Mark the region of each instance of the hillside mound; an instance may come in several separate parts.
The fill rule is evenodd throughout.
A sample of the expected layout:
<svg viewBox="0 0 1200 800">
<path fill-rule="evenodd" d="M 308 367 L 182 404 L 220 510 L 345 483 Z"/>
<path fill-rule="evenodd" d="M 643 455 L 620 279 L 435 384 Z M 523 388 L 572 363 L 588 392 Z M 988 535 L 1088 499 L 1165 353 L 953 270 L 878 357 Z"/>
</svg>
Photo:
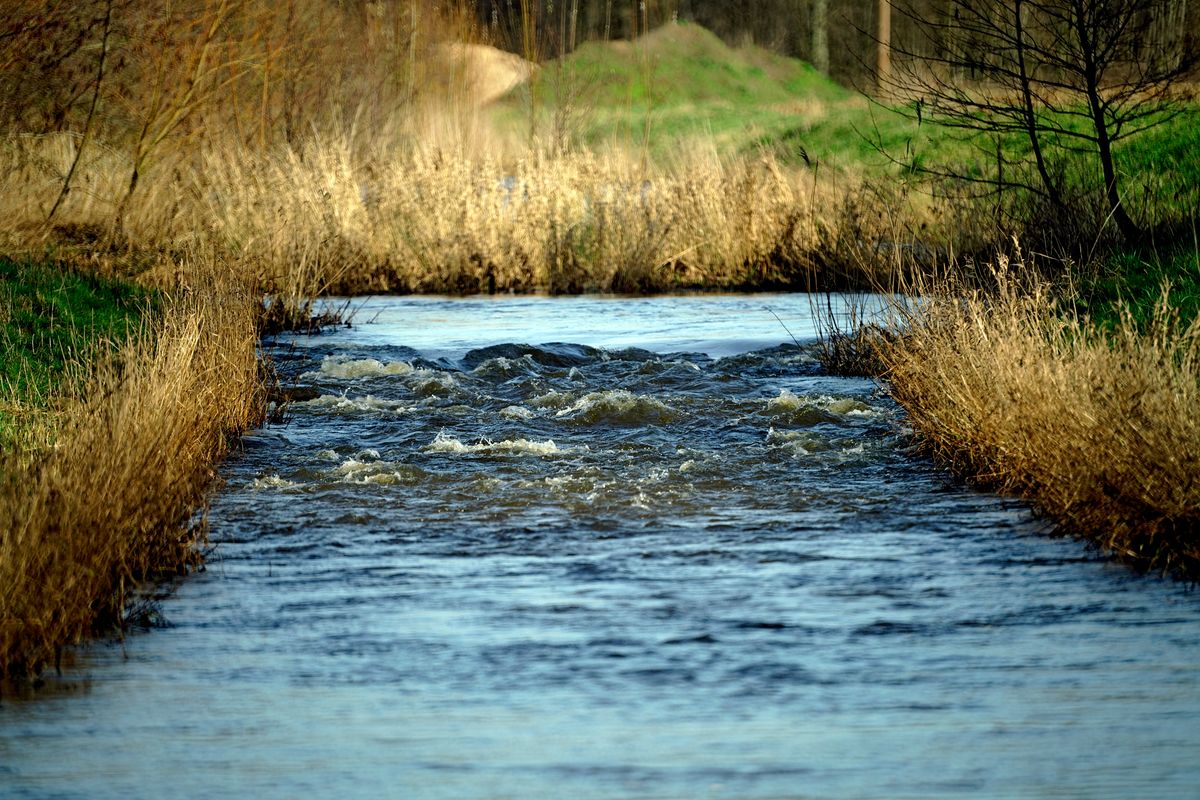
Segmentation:
<svg viewBox="0 0 1200 800">
<path fill-rule="evenodd" d="M 596 84 L 595 102 L 650 103 L 656 105 L 709 104 L 768 106 L 801 100 L 834 103 L 848 99 L 852 94 L 804 61 L 788 58 L 753 45 L 732 48 L 707 29 L 693 23 L 669 23 L 632 42 L 587 42 L 561 62 L 562 77 L 575 84 L 588 83 Z M 556 69 L 558 65 L 546 65 L 547 73 Z"/>
</svg>

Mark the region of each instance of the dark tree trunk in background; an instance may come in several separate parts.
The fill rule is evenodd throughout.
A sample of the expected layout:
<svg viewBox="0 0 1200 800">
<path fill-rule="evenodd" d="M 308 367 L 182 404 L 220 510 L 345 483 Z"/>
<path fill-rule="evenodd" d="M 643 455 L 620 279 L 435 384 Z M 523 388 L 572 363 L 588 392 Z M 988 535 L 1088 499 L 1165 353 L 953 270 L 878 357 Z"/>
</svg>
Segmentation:
<svg viewBox="0 0 1200 800">
<path fill-rule="evenodd" d="M 877 18 L 877 43 L 878 47 L 877 60 L 877 91 L 882 96 L 892 84 L 891 50 L 892 44 L 891 4 L 890 0 L 879 0 Z"/>
</svg>

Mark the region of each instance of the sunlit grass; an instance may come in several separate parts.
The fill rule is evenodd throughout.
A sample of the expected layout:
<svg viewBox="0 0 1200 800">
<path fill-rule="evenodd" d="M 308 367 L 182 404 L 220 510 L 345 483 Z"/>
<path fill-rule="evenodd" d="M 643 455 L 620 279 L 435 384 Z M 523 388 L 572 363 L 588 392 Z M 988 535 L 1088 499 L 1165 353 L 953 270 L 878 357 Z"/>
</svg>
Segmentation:
<svg viewBox="0 0 1200 800">
<path fill-rule="evenodd" d="M 136 285 L 52 266 L 0 258 L 0 451 L 17 445 L 22 437 L 39 438 L 36 422 L 45 420 L 54 393 L 78 388 L 64 383 L 71 375 L 70 365 L 106 355 L 137 330 L 152 307 L 154 296 Z"/>
<path fill-rule="evenodd" d="M 984 293 L 946 285 L 904 311 L 904 334 L 881 346 L 886 373 L 892 391 L 933 455 L 956 471 L 990 489 L 1025 496 L 1064 533 L 1081 536 L 1142 567 L 1195 577 L 1200 571 L 1200 418 L 1194 413 L 1200 400 L 1200 321 L 1184 322 L 1172 306 L 1162 301 L 1142 324 L 1126 314 L 1106 328 L 1095 327 L 1054 302 L 1044 284 L 1023 282 L 1018 266 L 1002 260 L 994 274 L 998 289 Z"/>
<path fill-rule="evenodd" d="M 213 464 L 228 449 L 232 435 L 261 420 L 263 404 L 254 328 L 254 298 L 212 286 L 166 302 L 158 321 L 126 341 L 111 357 L 99 357 L 73 367 L 86 377 L 82 389 L 53 397 L 58 416 L 52 446 L 12 450 L 0 458 L 0 669 L 0 677 L 34 675 L 56 660 L 64 647 L 122 624 L 134 590 L 143 582 L 185 570 L 199 561 L 203 530 L 189 521 L 214 477 Z"/>
</svg>

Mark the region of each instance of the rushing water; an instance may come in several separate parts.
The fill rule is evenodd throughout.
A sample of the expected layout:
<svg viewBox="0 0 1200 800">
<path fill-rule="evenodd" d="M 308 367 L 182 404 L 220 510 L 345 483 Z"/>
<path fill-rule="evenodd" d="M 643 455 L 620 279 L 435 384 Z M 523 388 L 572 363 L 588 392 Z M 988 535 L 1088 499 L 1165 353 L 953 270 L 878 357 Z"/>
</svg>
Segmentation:
<svg viewBox="0 0 1200 800">
<path fill-rule="evenodd" d="M 216 549 L 207 572 L 185 580 L 162 606 L 166 627 L 85 652 L 77 667 L 36 700 L 0 702 L 0 797 L 150 797 L 651 798 L 1196 797 L 1200 783 L 1200 596 L 1186 587 L 1108 564 L 1074 541 L 1049 538 L 1023 505 L 963 488 L 914 454 L 903 416 L 872 381 L 822 375 L 810 345 L 794 346 L 767 304 L 803 343 L 815 336 L 809 300 L 788 296 L 627 299 L 379 299 L 359 309 L 355 328 L 281 343 L 273 352 L 284 375 L 318 396 L 290 407 L 290 420 L 249 436 L 208 516 Z"/>
</svg>

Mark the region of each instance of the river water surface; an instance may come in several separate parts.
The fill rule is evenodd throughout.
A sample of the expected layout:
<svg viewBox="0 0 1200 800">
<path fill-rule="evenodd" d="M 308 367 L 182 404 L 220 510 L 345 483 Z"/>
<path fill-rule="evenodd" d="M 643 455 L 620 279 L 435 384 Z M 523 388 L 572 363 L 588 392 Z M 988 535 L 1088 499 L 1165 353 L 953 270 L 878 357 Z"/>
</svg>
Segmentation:
<svg viewBox="0 0 1200 800">
<path fill-rule="evenodd" d="M 37 699 L 0 701 L 0 796 L 37 798 L 183 797 L 658 798 L 1197 797 L 1200 788 L 1200 596 L 1186 587 L 1107 563 L 1075 541 L 1050 538 L 1024 505 L 963 488 L 914 453 L 903 415 L 871 380 L 827 377 L 814 359 L 813 305 L 803 296 L 647 298 L 380 299 L 361 306 L 352 329 L 280 341 L 272 350 L 284 378 L 317 394 L 290 406 L 288 422 L 249 435 L 208 515 L 215 551 L 206 572 L 185 580 L 161 606 L 162 627 L 118 645 L 94 645 Z"/>
</svg>

